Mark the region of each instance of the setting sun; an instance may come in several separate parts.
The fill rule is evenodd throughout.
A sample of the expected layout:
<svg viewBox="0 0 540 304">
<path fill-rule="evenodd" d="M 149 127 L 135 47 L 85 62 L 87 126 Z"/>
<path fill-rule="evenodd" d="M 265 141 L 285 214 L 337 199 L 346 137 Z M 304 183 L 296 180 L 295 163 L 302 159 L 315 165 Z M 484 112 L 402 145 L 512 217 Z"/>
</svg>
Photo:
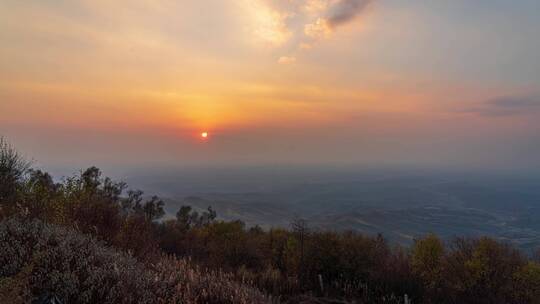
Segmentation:
<svg viewBox="0 0 540 304">
<path fill-rule="evenodd" d="M 202 132 L 201 135 L 201 137 L 205 139 L 208 138 L 209 135 L 208 132 Z"/>
</svg>

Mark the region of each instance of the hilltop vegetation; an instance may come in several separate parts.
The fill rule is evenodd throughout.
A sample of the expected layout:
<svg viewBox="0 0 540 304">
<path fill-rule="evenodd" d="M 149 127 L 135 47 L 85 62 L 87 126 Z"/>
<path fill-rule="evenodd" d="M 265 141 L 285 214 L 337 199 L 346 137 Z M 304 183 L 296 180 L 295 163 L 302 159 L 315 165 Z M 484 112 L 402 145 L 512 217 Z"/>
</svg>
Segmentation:
<svg viewBox="0 0 540 304">
<path fill-rule="evenodd" d="M 0 298 L 2 303 L 28 303 L 36 298 L 45 299 L 55 298 L 64 303 L 261 303 L 267 302 L 264 296 L 256 290 L 235 282 L 231 276 L 219 271 L 211 271 L 202 270 L 188 260 L 162 256 L 152 264 L 140 262 L 132 256 L 109 247 L 92 237 L 79 233 L 73 229 L 45 224 L 40 220 L 17 217 L 3 221 L 0 226 Z"/>
<path fill-rule="evenodd" d="M 0 141 L 0 297 L 12 303 L 27 303 L 37 298 L 56 297 L 64 303 L 257 303 L 273 302 L 306 303 L 345 302 L 366 303 L 403 303 L 405 295 L 415 303 L 540 303 L 540 264 L 509 245 L 487 238 L 471 239 L 459 238 L 447 244 L 433 234 L 417 240 L 411 248 L 392 246 L 381 236 L 371 237 L 352 232 L 315 231 L 300 217 L 293 222 L 290 229 L 262 229 L 258 227 L 247 228 L 241 221 L 221 221 L 210 206 L 205 212 L 198 212 L 187 206 L 180 208 L 175 219 L 163 221 L 163 203 L 158 197 L 147 197 L 140 191 L 127 190 L 127 185 L 101 176 L 100 169 L 90 168 L 58 183 L 48 173 L 33 169 L 6 141 Z"/>
</svg>

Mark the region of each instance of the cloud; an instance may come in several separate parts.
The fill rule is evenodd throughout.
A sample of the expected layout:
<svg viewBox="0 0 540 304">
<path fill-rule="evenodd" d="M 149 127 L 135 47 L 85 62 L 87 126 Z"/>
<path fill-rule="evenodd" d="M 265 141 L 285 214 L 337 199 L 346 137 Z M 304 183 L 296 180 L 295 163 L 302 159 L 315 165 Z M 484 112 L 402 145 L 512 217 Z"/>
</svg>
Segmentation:
<svg viewBox="0 0 540 304">
<path fill-rule="evenodd" d="M 283 56 L 279 58 L 278 61 L 279 64 L 292 64 L 296 62 L 296 57 L 293 57 Z"/>
<path fill-rule="evenodd" d="M 286 10 L 282 10 L 273 7 L 260 0 L 242 0 L 245 13 L 249 20 L 250 25 L 248 26 L 254 36 L 254 40 L 259 43 L 273 47 L 280 47 L 290 39 L 293 33 L 291 32 L 286 23 L 291 13 Z"/>
<path fill-rule="evenodd" d="M 241 0 L 248 9 L 248 14 L 252 19 L 254 26 L 253 32 L 259 40 L 266 41 L 274 48 L 280 48 L 289 50 L 285 57 L 289 58 L 298 57 L 298 52 L 310 49 L 320 40 L 329 38 L 339 27 L 353 21 L 359 17 L 374 0 L 249 0 Z"/>
<path fill-rule="evenodd" d="M 373 0 L 341 0 L 334 3 L 334 5 L 330 6 L 327 19 L 329 26 L 336 27 L 340 25 L 345 24 L 353 20 L 365 10 L 366 8 Z"/>
<path fill-rule="evenodd" d="M 327 9 L 330 4 L 329 1 L 325 0 L 307 0 L 303 6 L 303 10 L 307 13 L 311 15 L 319 16 L 321 12 L 323 12 Z"/>
<path fill-rule="evenodd" d="M 304 34 L 309 37 L 315 39 L 319 39 L 327 37 L 332 33 L 332 30 L 328 23 L 326 19 L 320 18 L 314 23 L 306 24 L 304 27 Z"/>
<path fill-rule="evenodd" d="M 319 15 L 315 21 L 304 25 L 304 34 L 309 38 L 316 40 L 329 37 L 335 28 L 350 22 L 360 15 L 373 0 L 342 0 L 332 1 L 312 0 L 307 2 L 305 7 L 308 12 L 318 12 Z"/>
<path fill-rule="evenodd" d="M 536 114 L 540 114 L 540 96 L 509 96 L 507 97 L 499 97 L 485 101 L 478 106 L 463 111 L 467 113 L 477 114 L 483 116 L 515 116 Z"/>
</svg>

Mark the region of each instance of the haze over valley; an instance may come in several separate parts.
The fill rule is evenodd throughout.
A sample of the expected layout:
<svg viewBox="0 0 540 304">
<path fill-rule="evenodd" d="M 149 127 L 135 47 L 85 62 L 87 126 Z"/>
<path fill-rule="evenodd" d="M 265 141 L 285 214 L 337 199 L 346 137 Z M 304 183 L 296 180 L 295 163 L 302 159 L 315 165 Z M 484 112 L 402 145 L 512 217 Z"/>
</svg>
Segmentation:
<svg viewBox="0 0 540 304">
<path fill-rule="evenodd" d="M 535 249 L 540 245 L 540 223 L 536 220 L 540 215 L 540 177 L 515 173 L 471 173 L 421 169 L 387 169 L 330 167 L 272 166 L 274 167 L 213 168 L 154 170 L 134 170 L 124 178 L 131 184 L 150 193 L 158 193 L 165 199 L 167 215 L 173 218 L 181 205 L 189 205 L 203 211 L 210 206 L 216 210 L 219 218 L 227 220 L 241 220 L 250 226 L 258 225 L 264 228 L 279 227 L 288 228 L 295 217 L 304 218 L 313 229 L 352 230 L 373 235 L 380 233 L 393 242 L 411 246 L 414 239 L 432 232 L 448 240 L 455 237 L 488 235 L 516 245 L 528 251 Z"/>
</svg>

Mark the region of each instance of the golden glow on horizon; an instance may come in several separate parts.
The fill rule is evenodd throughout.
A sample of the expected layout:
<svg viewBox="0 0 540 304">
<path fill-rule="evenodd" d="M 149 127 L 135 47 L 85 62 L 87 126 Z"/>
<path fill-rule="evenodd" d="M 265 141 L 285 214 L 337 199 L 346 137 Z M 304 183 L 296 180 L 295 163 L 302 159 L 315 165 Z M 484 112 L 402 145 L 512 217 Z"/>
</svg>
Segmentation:
<svg viewBox="0 0 540 304">
<path fill-rule="evenodd" d="M 499 94 L 490 86 L 484 87 L 458 83 L 437 85 L 431 74 L 408 70 L 402 74 L 399 63 L 388 59 L 396 57 L 387 45 L 408 45 L 404 39 L 413 37 L 414 31 L 396 31 L 385 19 L 374 16 L 364 20 L 363 12 L 355 12 L 354 22 L 332 27 L 327 18 L 332 0 L 278 1 L 252 0 L 214 1 L 207 17 L 201 19 L 197 13 L 209 7 L 205 1 L 182 2 L 134 0 L 132 5 L 103 1 L 84 1 L 60 6 L 54 2 L 37 5 L 23 1 L 8 1 L 7 9 L 0 11 L 0 36 L 7 38 L 0 48 L 0 54 L 9 60 L 0 61 L 0 124 L 17 126 L 17 130 L 37 128 L 116 131 L 128 134 L 154 134 L 189 140 L 190 144 L 213 138 L 213 130 L 218 130 L 217 138 L 266 132 L 261 141 L 274 134 L 281 138 L 288 130 L 299 129 L 306 134 L 316 134 L 322 129 L 349 127 L 358 132 L 413 129 L 404 122 L 411 118 L 430 120 L 461 114 L 445 110 L 454 107 L 456 91 L 463 104 L 485 100 Z M 408 15 L 397 14 L 404 28 L 417 28 Z M 122 18 L 112 13 L 120 8 L 128 10 Z M 369 26 L 367 31 L 356 31 L 359 23 Z M 83 19 L 76 12 L 89 10 L 89 14 Z M 492 116 L 478 116 L 477 121 L 487 121 Z M 499 95 L 508 95 L 507 90 L 501 87 Z M 419 90 L 418 83 L 427 84 Z"/>
<path fill-rule="evenodd" d="M 127 132 L 152 132 L 171 133 L 178 137 L 208 138 L 210 134 L 202 135 L 201 130 L 219 130 L 220 134 L 231 134 L 266 129 L 294 127 L 317 128 L 346 121 L 351 111 L 379 110 L 383 107 L 393 109 L 395 102 L 379 102 L 386 98 L 370 97 L 372 90 L 335 84 L 336 74 L 331 70 L 309 64 L 308 53 L 294 54 L 294 48 L 303 42 L 302 49 L 312 48 L 311 41 L 303 39 L 304 23 L 312 22 L 328 8 L 320 1 L 309 1 L 306 10 L 290 3 L 286 5 L 262 0 L 233 0 L 237 5 L 227 5 L 219 1 L 214 4 L 220 14 L 212 14 L 213 21 L 223 21 L 223 27 L 209 27 L 207 32 L 220 38 L 208 44 L 198 32 L 190 32 L 187 24 L 203 26 L 196 14 L 177 18 L 172 9 L 145 1 L 128 8 L 132 14 L 123 19 L 109 13 L 114 7 L 123 5 L 89 1 L 82 9 L 92 9 L 98 18 L 81 19 L 73 17 L 69 6 L 46 5 L 36 7 L 14 1 L 10 15 L 0 11 L 0 19 L 13 26 L 11 38 L 0 51 L 17 58 L 29 58 L 34 64 L 22 66 L 15 61 L 6 62 L 0 77 L 0 90 L 4 96 L 3 112 L 11 114 L 0 118 L 13 123 L 29 120 L 36 124 L 66 126 L 88 129 L 96 128 L 111 129 L 120 127 Z M 196 2 L 177 6 L 195 12 L 206 5 Z M 38 41 L 47 41 L 58 37 L 66 37 L 66 43 L 41 45 Z M 158 20 L 169 20 L 171 33 L 156 25 Z M 101 18 L 109 21 L 113 28 L 102 28 Z M 290 69 L 282 66 L 296 62 L 298 55 L 298 63 Z M 61 110 L 45 115 L 52 106 Z M 24 41 L 37 41 L 28 46 Z M 392 95 L 390 100 L 403 100 Z M 36 52 L 39 46 L 44 48 L 42 52 Z M 39 72 L 33 69 L 40 65 Z"/>
</svg>

